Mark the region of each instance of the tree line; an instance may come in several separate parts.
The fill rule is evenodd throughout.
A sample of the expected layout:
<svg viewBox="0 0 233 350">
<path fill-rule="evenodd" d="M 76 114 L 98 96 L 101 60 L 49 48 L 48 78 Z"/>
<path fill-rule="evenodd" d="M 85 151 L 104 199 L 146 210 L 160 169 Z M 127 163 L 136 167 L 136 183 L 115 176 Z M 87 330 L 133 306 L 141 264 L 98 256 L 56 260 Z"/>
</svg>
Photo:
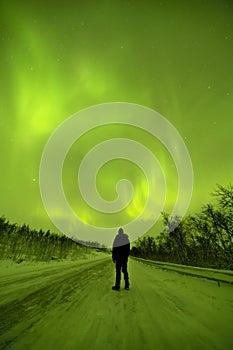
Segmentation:
<svg viewBox="0 0 233 350">
<path fill-rule="evenodd" d="M 91 242 L 77 241 L 66 236 L 50 232 L 50 230 L 44 231 L 42 229 L 38 230 L 32 230 L 28 225 L 24 224 L 22 226 L 15 224 L 11 224 L 3 215 L 0 219 L 0 259 L 11 259 L 19 263 L 25 260 L 36 261 L 45 261 L 59 259 L 67 259 L 76 260 L 85 257 L 85 254 L 93 252 L 93 246 L 100 251 L 103 247 L 96 242 Z"/>
<path fill-rule="evenodd" d="M 150 236 L 145 236 L 137 240 L 131 251 L 131 255 L 144 258 L 155 260 L 195 266 L 233 270 L 233 187 L 231 184 L 227 186 L 217 185 L 212 195 L 214 199 L 212 203 L 208 203 L 202 207 L 201 211 L 193 215 L 188 215 L 184 218 L 174 217 L 170 218 L 167 213 L 162 213 L 164 228 L 162 232 L 156 237 Z"/>
</svg>

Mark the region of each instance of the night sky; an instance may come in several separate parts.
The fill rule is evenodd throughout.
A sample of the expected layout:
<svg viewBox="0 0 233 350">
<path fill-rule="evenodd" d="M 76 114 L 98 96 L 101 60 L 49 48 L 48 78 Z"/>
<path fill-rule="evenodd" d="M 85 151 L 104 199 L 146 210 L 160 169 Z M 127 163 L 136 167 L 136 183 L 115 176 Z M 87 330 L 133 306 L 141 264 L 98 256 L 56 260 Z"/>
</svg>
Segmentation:
<svg viewBox="0 0 233 350">
<path fill-rule="evenodd" d="M 177 129 L 187 146 L 193 165 L 194 179 L 193 194 L 189 209 L 190 213 L 200 210 L 201 206 L 212 198 L 210 194 L 217 183 L 227 185 L 232 181 L 233 165 L 232 159 L 233 77 L 233 4 L 231 0 L 159 1 L 38 1 L 0 1 L 0 72 L 1 76 L 0 107 L 1 157 L 0 212 L 13 222 L 26 223 L 35 228 L 56 230 L 49 218 L 41 200 L 39 182 L 39 170 L 42 153 L 48 139 L 58 125 L 77 112 L 93 105 L 111 102 L 127 102 L 146 106 L 160 113 Z M 172 167 L 172 161 L 164 148 L 146 134 L 137 135 L 133 128 L 126 130 L 124 126 L 107 127 L 90 134 L 71 150 L 64 165 L 63 181 L 66 195 L 74 209 L 77 202 L 73 174 L 81 154 L 89 149 L 94 140 L 105 140 L 111 137 L 134 137 L 146 145 L 152 145 L 162 166 L 168 185 L 168 194 L 165 209 L 169 210 L 177 190 L 177 179 Z M 103 177 L 96 178 L 105 200 L 112 200 L 110 187 L 122 177 L 129 177 L 135 187 L 143 176 L 135 165 L 124 165 L 125 160 L 119 160 L 109 168 L 103 169 Z M 140 188 L 134 200 L 141 202 L 146 191 Z M 105 227 L 119 224 L 115 219 L 109 223 L 98 223 Z M 110 172 L 112 180 L 104 190 Z M 141 203 L 130 213 L 136 215 Z M 123 225 L 131 215 L 123 217 Z M 86 209 L 87 222 L 90 214 Z"/>
</svg>

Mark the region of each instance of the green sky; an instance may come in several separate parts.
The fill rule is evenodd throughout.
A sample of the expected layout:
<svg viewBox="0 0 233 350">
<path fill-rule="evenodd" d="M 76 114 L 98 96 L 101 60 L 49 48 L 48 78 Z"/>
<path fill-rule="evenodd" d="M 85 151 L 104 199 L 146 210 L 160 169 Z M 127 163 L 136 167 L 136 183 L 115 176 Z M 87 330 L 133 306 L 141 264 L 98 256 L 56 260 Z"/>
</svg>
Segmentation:
<svg viewBox="0 0 233 350">
<path fill-rule="evenodd" d="M 14 1 L 0 1 L 0 73 L 1 79 L 0 102 L 1 162 L 0 203 L 0 212 L 14 222 L 27 223 L 36 228 L 55 230 L 41 202 L 39 183 L 39 165 L 44 146 L 55 128 L 67 118 L 82 109 L 93 105 L 115 101 L 135 103 L 154 109 L 170 121 L 184 139 L 192 160 L 194 173 L 193 195 L 189 212 L 200 210 L 202 204 L 210 200 L 210 193 L 217 183 L 227 186 L 232 180 L 233 167 L 232 158 L 233 78 L 233 4 L 231 0 L 159 1 L 57 1 Z M 154 148 L 162 165 L 168 184 L 167 209 L 171 205 L 176 179 L 171 170 L 171 160 L 161 146 L 156 144 Z M 76 195 L 70 174 L 74 171 L 74 164 L 67 158 L 63 175 L 65 190 L 71 203 L 75 207 Z M 97 131 L 94 138 L 105 138 L 109 134 L 114 136 L 114 129 Z M 134 174 L 133 182 L 137 187 L 137 170 L 129 166 L 128 177 Z M 148 135 L 141 135 L 142 142 L 151 144 Z M 119 172 L 115 179 L 127 177 L 127 173 Z M 117 129 L 123 136 L 128 137 L 127 130 Z M 86 146 L 84 141 L 78 153 L 82 153 Z M 111 196 L 108 186 L 103 196 Z M 116 174 L 117 165 L 113 166 L 112 172 Z M 143 197 L 143 193 L 139 191 L 138 198 Z"/>
</svg>

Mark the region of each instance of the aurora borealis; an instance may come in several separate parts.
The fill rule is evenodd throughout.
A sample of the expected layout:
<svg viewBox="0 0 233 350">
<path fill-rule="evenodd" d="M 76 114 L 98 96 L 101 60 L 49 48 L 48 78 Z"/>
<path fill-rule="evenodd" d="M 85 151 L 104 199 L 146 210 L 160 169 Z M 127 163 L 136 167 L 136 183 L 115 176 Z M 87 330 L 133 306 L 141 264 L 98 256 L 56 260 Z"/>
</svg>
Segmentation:
<svg viewBox="0 0 233 350">
<path fill-rule="evenodd" d="M 189 211 L 196 211 L 208 200 L 216 182 L 225 185 L 232 181 L 233 166 L 232 162 L 233 60 L 233 5 L 230 0 L 164 1 L 60 1 L 20 2 L 14 1 L 1 1 L 0 9 L 1 81 L 0 106 L 1 157 L 1 194 L 0 211 L 13 222 L 28 223 L 31 227 L 55 230 L 42 204 L 39 186 L 39 164 L 44 146 L 56 127 L 71 115 L 89 106 L 116 101 L 134 103 L 149 107 L 160 113 L 173 124 L 185 141 L 193 163 L 194 179 L 193 195 Z M 81 154 L 96 139 L 106 139 L 106 135 L 132 135 L 142 142 L 155 145 L 168 185 L 167 209 L 172 204 L 177 181 L 170 158 L 161 145 L 147 135 L 139 134 L 120 126 L 116 129 L 107 127 L 99 133 L 86 136 L 78 150 Z M 73 148 L 64 167 L 64 183 L 69 200 L 75 205 L 72 177 L 65 175 L 73 172 L 74 154 L 78 154 Z M 113 182 L 126 174 L 116 170 L 125 166 L 115 163 L 113 167 Z M 129 178 L 134 173 L 133 183 L 137 180 L 137 169 L 129 171 Z M 108 186 L 103 195 L 112 198 L 112 193 Z M 104 180 L 98 177 L 99 185 Z"/>
</svg>

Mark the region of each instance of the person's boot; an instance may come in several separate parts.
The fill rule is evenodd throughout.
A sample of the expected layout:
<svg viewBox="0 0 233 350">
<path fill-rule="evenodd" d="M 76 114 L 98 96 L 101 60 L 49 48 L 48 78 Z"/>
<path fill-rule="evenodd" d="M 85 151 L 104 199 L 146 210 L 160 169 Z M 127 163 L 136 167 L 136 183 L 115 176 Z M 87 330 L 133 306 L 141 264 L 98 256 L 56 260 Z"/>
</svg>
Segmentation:
<svg viewBox="0 0 233 350">
<path fill-rule="evenodd" d="M 125 286 L 125 290 L 129 290 L 129 283 L 126 283 Z"/>
<path fill-rule="evenodd" d="M 113 287 L 112 285 L 112 290 L 114 290 L 119 291 L 120 289 L 120 287 L 115 285 Z"/>
<path fill-rule="evenodd" d="M 124 279 L 125 279 L 125 289 L 128 290 L 129 290 L 129 281 L 128 274 L 127 274 Z"/>
</svg>

